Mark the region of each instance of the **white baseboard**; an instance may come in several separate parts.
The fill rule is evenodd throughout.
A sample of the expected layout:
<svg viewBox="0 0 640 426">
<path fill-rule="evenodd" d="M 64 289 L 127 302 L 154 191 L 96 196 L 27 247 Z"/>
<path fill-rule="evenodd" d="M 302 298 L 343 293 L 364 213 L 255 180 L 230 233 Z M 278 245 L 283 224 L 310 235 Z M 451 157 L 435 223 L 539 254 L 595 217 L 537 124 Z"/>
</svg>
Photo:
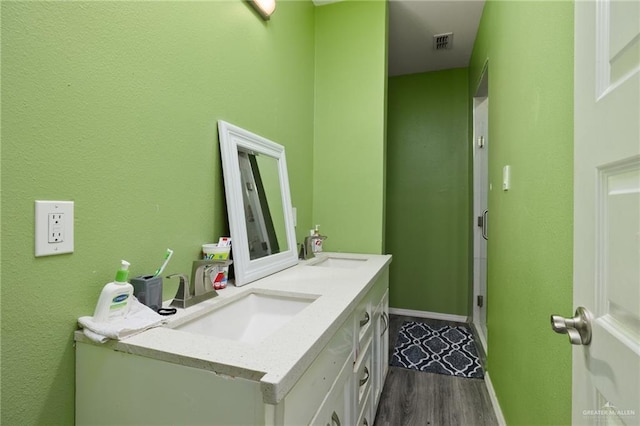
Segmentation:
<svg viewBox="0 0 640 426">
<path fill-rule="evenodd" d="M 487 343 L 486 338 L 479 327 L 477 326 L 475 322 L 471 322 L 471 325 L 475 331 L 475 333 L 478 337 L 480 341 L 480 343 L 485 354 L 486 357 L 488 353 Z"/>
<path fill-rule="evenodd" d="M 489 394 L 492 405 L 499 425 L 502 426 L 506 426 L 506 422 L 499 404 L 496 394 L 489 376 L 489 372 L 485 372 L 484 380 L 487 390 Z"/>
<path fill-rule="evenodd" d="M 441 320 L 457 322 L 461 322 L 465 323 L 468 322 L 469 318 L 465 316 L 433 312 L 412 310 L 395 308 L 390 308 L 388 313 L 397 315 L 410 316 L 422 318 L 436 319 Z"/>
</svg>

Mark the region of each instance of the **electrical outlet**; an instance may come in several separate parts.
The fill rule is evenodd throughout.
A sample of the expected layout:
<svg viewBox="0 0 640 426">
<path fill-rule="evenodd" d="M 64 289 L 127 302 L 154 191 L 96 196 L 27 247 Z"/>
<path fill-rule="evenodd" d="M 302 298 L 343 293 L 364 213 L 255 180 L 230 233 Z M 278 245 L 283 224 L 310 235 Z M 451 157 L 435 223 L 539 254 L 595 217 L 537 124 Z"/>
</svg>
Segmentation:
<svg viewBox="0 0 640 426">
<path fill-rule="evenodd" d="M 64 241 L 64 213 L 48 213 L 48 243 L 60 243 Z"/>
<path fill-rule="evenodd" d="M 70 253 L 74 252 L 74 202 L 70 201 L 47 201 L 35 200 L 35 257 Z"/>
</svg>

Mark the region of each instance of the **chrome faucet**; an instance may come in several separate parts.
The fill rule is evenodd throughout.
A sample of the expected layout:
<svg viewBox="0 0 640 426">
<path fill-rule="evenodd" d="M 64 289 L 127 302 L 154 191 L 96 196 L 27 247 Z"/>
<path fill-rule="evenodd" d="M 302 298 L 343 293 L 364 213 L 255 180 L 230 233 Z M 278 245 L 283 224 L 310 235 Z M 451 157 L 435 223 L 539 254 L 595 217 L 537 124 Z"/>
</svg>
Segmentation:
<svg viewBox="0 0 640 426">
<path fill-rule="evenodd" d="M 178 277 L 180 280 L 179 288 L 171 304 L 172 307 L 187 308 L 208 299 L 218 296 L 209 279 L 209 267 L 217 263 L 214 261 L 206 260 L 193 261 L 191 277 L 191 285 L 189 279 L 185 274 L 179 273 L 169 275 L 165 278 L 171 278 Z"/>
<path fill-rule="evenodd" d="M 304 242 L 300 244 L 299 257 L 300 260 L 306 260 L 313 256 L 313 253 L 309 250 L 308 243 L 308 238 L 310 237 L 305 237 L 305 238 Z M 311 254 L 311 256 L 308 255 Z"/>
</svg>

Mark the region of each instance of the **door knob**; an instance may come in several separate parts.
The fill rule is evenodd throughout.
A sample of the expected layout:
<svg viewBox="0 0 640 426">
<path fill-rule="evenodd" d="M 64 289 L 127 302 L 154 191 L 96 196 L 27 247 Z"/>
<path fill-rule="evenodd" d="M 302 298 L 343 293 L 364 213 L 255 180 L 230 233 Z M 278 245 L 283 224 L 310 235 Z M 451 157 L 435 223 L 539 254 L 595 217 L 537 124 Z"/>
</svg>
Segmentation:
<svg viewBox="0 0 640 426">
<path fill-rule="evenodd" d="M 591 338 L 591 327 L 592 315 L 585 307 L 578 307 L 573 318 L 567 318 L 557 315 L 551 315 L 551 325 L 554 332 L 562 334 L 568 334 L 571 344 L 576 345 L 589 345 Z"/>
</svg>

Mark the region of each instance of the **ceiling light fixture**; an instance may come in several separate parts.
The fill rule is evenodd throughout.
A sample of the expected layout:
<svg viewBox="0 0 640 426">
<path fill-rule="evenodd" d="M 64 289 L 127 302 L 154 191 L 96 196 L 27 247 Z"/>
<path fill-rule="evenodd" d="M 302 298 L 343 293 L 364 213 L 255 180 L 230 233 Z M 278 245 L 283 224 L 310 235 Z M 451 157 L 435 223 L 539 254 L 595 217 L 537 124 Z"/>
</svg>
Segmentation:
<svg viewBox="0 0 640 426">
<path fill-rule="evenodd" d="M 271 15 L 274 11 L 276 7 L 276 0 L 249 0 L 249 2 L 258 12 L 262 16 L 264 20 L 269 20 Z"/>
</svg>

